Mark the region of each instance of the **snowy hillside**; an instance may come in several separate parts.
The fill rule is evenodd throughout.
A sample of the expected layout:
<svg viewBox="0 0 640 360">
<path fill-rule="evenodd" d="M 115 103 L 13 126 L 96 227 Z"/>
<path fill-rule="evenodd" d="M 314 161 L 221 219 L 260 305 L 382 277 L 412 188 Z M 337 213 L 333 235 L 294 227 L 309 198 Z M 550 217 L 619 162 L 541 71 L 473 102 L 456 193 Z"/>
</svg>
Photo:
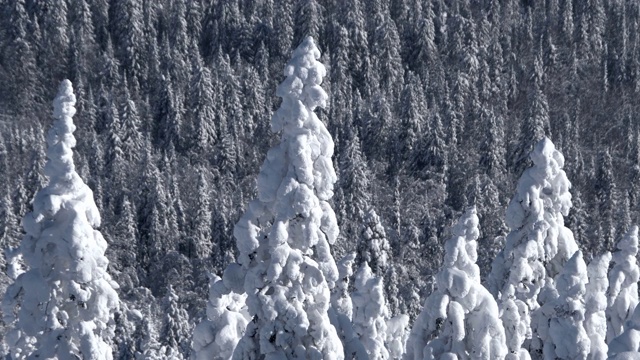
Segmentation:
<svg viewBox="0 0 640 360">
<path fill-rule="evenodd" d="M 58 1 L 14 0 L 0 2 L 0 215 L 0 291 L 3 295 L 0 354 L 9 359 L 260 359 L 305 358 L 316 359 L 573 359 L 640 358 L 638 235 L 640 192 L 640 122 L 637 98 L 640 91 L 640 5 L 636 0 L 453 1 L 449 0 L 62 0 Z"/>
</svg>

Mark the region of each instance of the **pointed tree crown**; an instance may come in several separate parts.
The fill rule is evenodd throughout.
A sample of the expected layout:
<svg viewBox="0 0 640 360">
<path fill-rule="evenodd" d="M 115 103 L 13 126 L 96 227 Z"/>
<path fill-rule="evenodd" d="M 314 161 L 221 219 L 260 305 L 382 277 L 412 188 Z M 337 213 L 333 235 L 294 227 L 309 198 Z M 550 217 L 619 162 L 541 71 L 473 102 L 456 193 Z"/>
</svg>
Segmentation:
<svg viewBox="0 0 640 360">
<path fill-rule="evenodd" d="M 118 296 L 114 290 L 117 286 L 106 272 L 108 261 L 104 254 L 108 245 L 100 233 L 93 228 L 100 225 L 100 215 L 93 199 L 93 193 L 75 171 L 72 148 L 77 144 L 73 134 L 76 128 L 72 120 L 75 110 L 76 99 L 70 81 L 65 80 L 61 84 L 54 104 L 54 123 L 47 136 L 47 162 L 43 170 L 50 182 L 37 193 L 33 202 L 33 211 L 25 215 L 23 224 L 26 234 L 19 249 L 27 269 L 8 289 L 3 302 L 3 313 L 5 322 L 13 325 L 10 334 L 12 355 L 16 358 L 30 357 L 53 358 L 83 357 L 87 359 L 111 359 L 111 349 L 106 341 L 113 335 L 112 314 L 119 306 Z"/>
<path fill-rule="evenodd" d="M 295 51 L 284 72 L 286 79 L 278 86 L 276 94 L 282 98 L 281 106 L 272 117 L 272 131 L 280 134 L 280 143 L 269 150 L 257 180 L 258 198 L 249 204 L 248 209 L 235 226 L 234 232 L 239 250 L 239 262 L 245 271 L 244 288 L 247 292 L 248 311 L 255 320 L 248 327 L 234 354 L 234 358 L 247 358 L 259 354 L 284 358 L 308 357 L 330 359 L 342 359 L 343 350 L 335 328 L 329 321 L 328 315 L 330 292 L 338 278 L 338 271 L 330 250 L 338 235 L 336 217 L 328 201 L 332 196 L 336 176 L 331 158 L 334 146 L 330 133 L 312 110 L 327 103 L 327 95 L 320 85 L 326 73 L 325 67 L 318 61 L 320 53 L 311 37 L 307 37 Z"/>
</svg>

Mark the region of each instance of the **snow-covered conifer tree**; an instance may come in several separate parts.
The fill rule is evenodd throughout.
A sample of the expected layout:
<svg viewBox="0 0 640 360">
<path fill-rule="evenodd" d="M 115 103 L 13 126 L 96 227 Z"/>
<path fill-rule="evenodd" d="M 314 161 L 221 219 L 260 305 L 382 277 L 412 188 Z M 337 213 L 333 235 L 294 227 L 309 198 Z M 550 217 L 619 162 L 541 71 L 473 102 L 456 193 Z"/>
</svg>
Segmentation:
<svg viewBox="0 0 640 360">
<path fill-rule="evenodd" d="M 544 305 L 543 312 L 548 309 L 546 316 L 549 318 L 544 325 L 548 326 L 548 331 L 538 331 L 546 336 L 543 340 L 543 354 L 545 359 L 586 359 L 590 351 L 590 339 L 584 327 L 585 309 L 584 297 L 586 292 L 587 274 L 587 267 L 579 250 L 565 265 L 562 271 L 556 279 L 556 286 L 558 293 L 558 298 Z"/>
<path fill-rule="evenodd" d="M 330 320 L 334 325 L 343 344 L 345 359 L 355 358 L 356 359 L 369 357 L 357 333 L 354 331 L 352 322 L 353 312 L 353 303 L 352 298 L 349 292 L 350 288 L 350 282 L 353 276 L 353 267 L 356 256 L 353 252 L 344 256 L 337 264 L 339 275 L 335 287 L 331 289 L 331 307 L 329 311 Z"/>
<path fill-rule="evenodd" d="M 584 326 L 586 331 L 590 338 L 590 351 L 588 357 L 589 360 L 603 360 L 607 358 L 607 345 L 606 341 L 607 325 L 605 312 L 607 307 L 607 298 L 606 293 L 609 285 L 608 278 L 608 269 L 611 258 L 611 253 L 607 252 L 595 258 L 594 258 L 587 267 L 588 283 L 586 287 L 585 304 L 585 319 Z"/>
<path fill-rule="evenodd" d="M 353 315 L 353 306 L 351 296 L 349 292 L 351 278 L 353 277 L 353 267 L 356 256 L 356 254 L 352 252 L 344 256 L 337 264 L 339 276 L 335 286 L 331 291 L 331 302 L 332 306 L 336 312 L 345 316 L 350 322 Z"/>
<path fill-rule="evenodd" d="M 606 313 L 607 323 L 607 342 L 611 341 L 622 332 L 625 321 L 631 317 L 639 301 L 638 296 L 638 282 L 640 275 L 640 267 L 638 266 L 636 257 L 638 252 L 638 226 L 633 226 L 621 239 L 617 244 L 617 250 L 612 257 L 613 266 L 609 273 L 609 281 L 608 300 Z"/>
<path fill-rule="evenodd" d="M 442 268 L 436 278 L 437 289 L 425 300 L 423 309 L 413 326 L 407 345 L 405 360 L 440 359 L 464 359 L 468 357 L 490 359 L 504 358 L 507 354 L 507 347 L 505 343 L 505 331 L 499 317 L 498 305 L 489 292 L 480 284 L 479 269 L 476 263 L 477 257 L 478 219 L 475 208 L 469 208 L 452 230 L 453 235 L 445 244 L 445 255 Z"/>
<path fill-rule="evenodd" d="M 399 314 L 387 320 L 385 346 L 389 354 L 389 359 L 402 359 L 406 350 L 406 346 L 410 331 L 409 324 L 410 319 L 408 315 L 403 314 Z"/>
<path fill-rule="evenodd" d="M 197 186 L 198 196 L 196 200 L 196 205 L 193 211 L 192 219 L 190 227 L 192 231 L 188 239 L 187 250 L 187 257 L 194 259 L 207 259 L 211 256 L 212 248 L 212 237 L 211 233 L 212 215 L 210 207 L 210 189 L 207 177 L 207 171 L 205 167 L 200 167 L 197 172 Z"/>
<path fill-rule="evenodd" d="M 389 359 L 389 354 L 385 346 L 386 322 L 389 317 L 389 312 L 387 308 L 382 278 L 374 276 L 372 270 L 365 261 L 356 274 L 355 281 L 355 286 L 356 290 L 352 296 L 353 306 L 353 326 L 356 333 L 367 352 L 371 360 Z"/>
<path fill-rule="evenodd" d="M 189 323 L 189 316 L 186 310 L 181 307 L 178 301 L 179 299 L 177 294 L 170 285 L 164 299 L 164 320 L 160 335 L 162 351 L 168 358 L 176 360 L 184 359 L 188 358 L 189 349 L 189 345 L 188 341 L 191 334 L 191 329 Z"/>
<path fill-rule="evenodd" d="M 374 209 L 370 208 L 363 215 L 362 219 L 364 223 L 361 232 L 361 238 L 358 246 L 357 257 L 368 263 L 374 275 L 381 278 L 385 276 L 389 264 L 391 248 L 386 237 L 385 229 L 382 225 L 379 217 Z"/>
<path fill-rule="evenodd" d="M 326 72 L 325 68 L 317 59 L 321 56 L 312 38 L 308 36 L 294 52 L 293 57 L 285 67 L 285 80 L 279 85 L 276 94 L 282 98 L 282 104 L 272 118 L 272 131 L 280 134 L 280 143 L 269 150 L 258 177 L 258 198 L 252 201 L 234 229 L 239 251 L 238 261 L 245 271 L 244 285 L 249 313 L 253 318 L 234 354 L 234 359 L 285 358 L 343 359 L 343 350 L 335 328 L 329 321 L 330 291 L 338 277 L 337 268 L 330 251 L 330 244 L 334 243 L 338 234 L 335 215 L 328 202 L 333 195 L 333 187 L 336 177 L 331 158 L 333 154 L 333 141 L 325 126 L 313 112 L 315 108 L 326 104 L 327 95 L 320 85 Z"/>
<path fill-rule="evenodd" d="M 113 313 L 119 306 L 118 296 L 114 290 L 117 286 L 106 272 L 108 261 L 104 255 L 107 244 L 100 233 L 93 228 L 100 226 L 100 215 L 94 202 L 92 192 L 75 171 L 72 148 L 77 144 L 73 134 L 75 127 L 72 121 L 76 101 L 70 81 L 66 80 L 61 83 L 54 104 L 54 123 L 47 136 L 47 162 L 43 171 L 49 180 L 49 184 L 36 194 L 33 204 L 33 211 L 24 215 L 23 224 L 26 233 L 19 249 L 28 270 L 18 276 L 5 295 L 3 303 L 3 319 L 12 326 L 7 338 L 14 359 L 32 358 L 63 359 L 77 358 L 86 359 L 112 359 L 112 351 L 107 342 L 112 335 Z"/>
<path fill-rule="evenodd" d="M 196 326 L 193 335 L 193 359 L 198 360 L 227 360 L 232 358 L 235 348 L 242 336 L 250 319 L 245 302 L 247 296 L 243 292 L 241 279 L 236 278 L 240 270 L 238 264 L 232 264 L 225 270 L 224 280 L 217 276 L 211 275 L 209 291 L 209 299 L 207 303 L 206 318 Z"/>
<path fill-rule="evenodd" d="M 136 354 L 136 359 L 153 360 L 162 360 L 165 358 L 161 355 L 163 348 L 162 350 L 161 346 L 158 341 L 158 332 L 152 320 L 145 317 L 142 322 L 142 332 L 141 343 L 139 346 L 139 350 Z"/>
<path fill-rule="evenodd" d="M 494 260 L 488 284 L 491 291 L 501 304 L 501 317 L 505 327 L 510 356 L 517 358 L 528 358 L 527 350 L 542 350 L 542 344 L 537 333 L 536 325 L 544 321 L 532 320 L 540 306 L 538 295 L 543 291 L 553 293 L 553 283 L 545 284 L 559 273 L 566 262 L 578 249 L 571 231 L 564 226 L 564 217 L 568 214 L 571 204 L 570 184 L 563 169 L 565 159 L 549 139 L 545 138 L 538 142 L 530 155 L 533 165 L 523 173 L 519 181 L 516 194 L 512 199 L 507 209 L 506 223 L 511 230 L 506 239 L 505 247 Z M 527 339 L 532 340 L 524 344 Z"/>
<path fill-rule="evenodd" d="M 141 132 L 140 118 L 135 103 L 132 99 L 127 86 L 126 78 L 125 77 L 124 87 L 124 94 L 121 100 L 122 103 L 119 112 L 121 123 L 121 146 L 124 158 L 129 162 L 138 162 L 144 143 Z"/>
<path fill-rule="evenodd" d="M 608 349 L 608 359 L 617 360 L 630 360 L 637 359 L 640 352 L 640 307 L 636 307 L 630 319 L 625 322 L 624 327 L 624 331 L 618 336 L 611 340 Z"/>
</svg>

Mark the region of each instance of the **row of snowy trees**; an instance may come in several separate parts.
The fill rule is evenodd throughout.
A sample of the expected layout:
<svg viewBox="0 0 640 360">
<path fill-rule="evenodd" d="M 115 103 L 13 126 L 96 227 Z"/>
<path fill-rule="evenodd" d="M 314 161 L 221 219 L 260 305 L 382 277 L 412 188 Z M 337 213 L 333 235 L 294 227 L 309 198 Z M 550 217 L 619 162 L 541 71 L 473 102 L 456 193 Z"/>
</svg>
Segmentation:
<svg viewBox="0 0 640 360">
<path fill-rule="evenodd" d="M 592 260 L 589 271 L 571 231 L 563 225 L 571 206 L 570 183 L 564 171 L 564 158 L 547 137 L 538 142 L 530 155 L 533 165 L 521 175 L 516 194 L 507 210 L 507 224 L 511 230 L 503 249 L 494 260 L 488 282 L 494 295 L 482 285 L 477 261 L 478 217 L 475 207 L 470 208 L 452 229 L 452 236 L 446 243 L 442 268 L 436 277 L 436 288 L 425 301 L 421 314 L 415 321 L 405 349 L 405 317 L 390 318 L 383 286 L 383 276 L 375 276 L 368 264 L 384 265 L 388 249 L 371 232 L 359 247 L 360 268 L 355 275 L 355 290 L 349 302 L 348 284 L 355 255 L 347 255 L 337 268 L 328 245 L 334 243 L 338 232 L 333 211 L 327 202 L 331 197 L 335 175 L 329 158 L 333 151 L 331 137 L 312 110 L 326 102 L 326 94 L 319 86 L 326 69 L 316 60 L 321 56 L 310 37 L 299 46 L 285 69 L 286 79 L 277 89 L 284 102 L 272 118 L 272 130 L 281 133 L 281 142 L 269 151 L 258 178 L 258 199 L 251 202 L 234 231 L 240 252 L 239 261 L 228 266 L 223 277 L 212 284 L 209 310 L 212 315 L 194 333 L 197 358 L 221 358 L 248 359 L 260 355 L 266 358 L 383 359 L 393 358 L 416 359 L 605 359 L 610 342 L 612 357 L 625 353 L 639 353 L 640 345 L 628 331 L 635 331 L 631 317 L 638 302 L 638 228 L 634 227 L 618 244 L 613 267 L 606 278 L 611 254 L 607 253 Z M 232 293 L 237 298 L 246 295 L 246 308 L 220 308 Z M 387 333 L 387 323 L 400 330 Z"/>
<path fill-rule="evenodd" d="M 316 34 L 328 70 L 325 87 L 330 96 L 327 107 L 316 111 L 335 139 L 334 167 L 338 178 L 332 203 L 341 232 L 333 247 L 338 259 L 355 250 L 358 263 L 367 258 L 366 238 L 390 245 L 386 262 L 370 263 L 373 274 L 385 274 L 384 287 L 390 314 L 418 316 L 424 298 L 432 291 L 444 254 L 443 241 L 451 224 L 466 207 L 475 203 L 480 223 L 478 265 L 485 280 L 508 232 L 503 215 L 517 179 L 528 164 L 527 154 L 544 134 L 568 157 L 564 168 L 573 182 L 571 211 L 565 219 L 587 261 L 608 249 L 638 220 L 639 141 L 637 113 L 639 16 L 637 1 L 547 1 L 488 0 L 468 2 L 433 0 L 332 1 L 328 0 L 168 0 L 148 1 L 60 0 L 54 7 L 47 1 L 19 0 L 0 2 L 0 138 L 0 249 L 16 247 L 22 237 L 20 220 L 31 210 L 35 193 L 44 186 L 46 106 L 60 78 L 72 79 L 78 99 L 76 166 L 79 176 L 91 187 L 102 220 L 100 230 L 107 242 L 108 271 L 120 287 L 121 312 L 116 313 L 116 340 L 132 352 L 152 352 L 164 348 L 188 353 L 189 335 L 170 343 L 166 334 L 188 334 L 204 313 L 209 271 L 222 275 L 222 270 L 238 256 L 232 230 L 255 191 L 254 181 L 265 153 L 275 139 L 269 132 L 268 115 L 280 105 L 273 93 L 291 49 L 307 34 Z M 9 271 L 0 271 L 0 293 L 13 281 Z M 0 256 L 0 269 L 13 268 Z"/>
<path fill-rule="evenodd" d="M 331 251 L 340 231 L 330 202 L 337 179 L 332 162 L 333 138 L 313 110 L 326 105 L 328 96 L 320 85 L 326 73 L 313 38 L 307 37 L 295 51 L 276 93 L 284 100 L 272 117 L 271 128 L 281 139 L 268 153 L 258 176 L 258 193 L 234 228 L 239 259 L 226 267 L 222 278 L 212 275 L 205 319 L 195 329 L 193 343 L 195 359 L 309 358 L 320 359 L 412 359 L 590 359 L 621 358 L 640 351 L 636 313 L 640 269 L 637 264 L 638 228 L 634 226 L 617 245 L 617 252 L 593 258 L 588 269 L 571 231 L 563 223 L 571 207 L 570 183 L 564 171 L 564 158 L 547 137 L 540 140 L 530 154 L 533 165 L 524 171 L 507 210 L 508 235 L 503 249 L 494 260 L 487 284 L 491 292 L 482 285 L 478 260 L 479 220 L 475 206 L 468 209 L 451 230 L 451 238 L 444 243 L 445 255 L 434 286 L 408 336 L 409 316 L 390 316 L 384 281 L 394 275 L 387 265 L 389 247 L 375 212 L 369 211 L 357 254 L 349 254 L 336 265 Z M 47 160 L 43 171 L 49 183 L 34 196 L 33 211 L 23 217 L 25 236 L 8 258 L 14 281 L 3 298 L 3 321 L 10 327 L 4 342 L 12 358 L 70 358 L 103 359 L 135 357 L 179 359 L 190 350 L 182 340 L 190 335 L 176 323 L 186 316 L 175 304 L 177 296 L 169 286 L 165 334 L 167 346 L 148 342 L 134 351 L 128 320 L 116 321 L 127 312 L 142 314 L 121 304 L 116 291 L 119 287 L 107 273 L 106 242 L 97 229 L 101 219 L 90 189 L 77 174 L 73 160 L 75 99 L 69 80 L 64 80 L 54 102 L 54 124 L 47 136 Z M 353 294 L 348 290 L 351 277 L 355 281 Z M 353 262 L 359 263 L 359 270 L 353 276 Z"/>
</svg>

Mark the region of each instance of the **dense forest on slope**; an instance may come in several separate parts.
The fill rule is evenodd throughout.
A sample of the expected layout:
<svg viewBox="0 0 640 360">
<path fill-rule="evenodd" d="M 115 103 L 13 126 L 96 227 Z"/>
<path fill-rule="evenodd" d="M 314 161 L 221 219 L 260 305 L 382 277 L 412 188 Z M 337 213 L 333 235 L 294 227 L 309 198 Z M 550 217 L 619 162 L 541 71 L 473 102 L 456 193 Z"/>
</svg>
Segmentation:
<svg viewBox="0 0 640 360">
<path fill-rule="evenodd" d="M 277 140 L 270 130 L 270 119 L 280 102 L 274 93 L 289 55 L 307 34 L 315 38 L 329 73 L 323 83 L 331 102 L 317 113 L 335 140 L 334 164 L 338 177 L 333 204 L 341 231 L 333 252 L 336 259 L 358 249 L 359 241 L 381 225 L 392 249 L 388 264 L 396 286 L 386 288 L 392 314 L 404 313 L 415 319 L 441 265 L 447 230 L 469 205 L 476 205 L 479 219 L 478 262 L 484 280 L 506 236 L 505 209 L 521 174 L 530 164 L 528 154 L 540 138 L 547 135 L 564 155 L 574 205 L 566 221 L 586 259 L 613 248 L 615 243 L 640 216 L 640 130 L 637 99 L 640 92 L 640 3 L 632 0 L 458 1 L 434 0 L 345 1 L 315 0 L 117 0 L 63 0 L 59 1 L 7 0 L 0 2 L 0 172 L 0 238 L 2 250 L 17 246 L 21 239 L 21 221 L 38 189 L 44 185 L 45 131 L 50 122 L 50 105 L 60 80 L 71 79 L 77 98 L 75 162 L 80 174 L 92 190 L 103 221 L 100 230 L 108 243 L 109 272 L 120 286 L 120 298 L 130 311 L 124 314 L 146 331 L 120 336 L 134 348 L 165 341 L 164 333 L 177 326 L 189 330 L 204 314 L 210 272 L 218 273 L 238 255 L 232 228 L 255 193 L 256 178 L 268 148 Z M 10 282 L 5 257 L 1 258 L 0 291 Z M 189 314 L 177 325 L 164 315 L 177 312 Z M 188 349 L 189 337 L 185 334 L 181 344 L 161 344 Z"/>
</svg>

